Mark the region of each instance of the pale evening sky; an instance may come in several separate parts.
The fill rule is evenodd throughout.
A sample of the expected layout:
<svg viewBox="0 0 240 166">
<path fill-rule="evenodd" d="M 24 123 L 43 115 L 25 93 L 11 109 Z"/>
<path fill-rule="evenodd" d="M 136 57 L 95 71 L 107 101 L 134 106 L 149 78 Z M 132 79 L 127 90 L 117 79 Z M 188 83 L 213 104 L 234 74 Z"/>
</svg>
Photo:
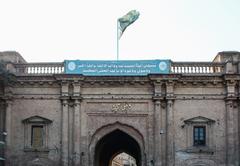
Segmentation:
<svg viewBox="0 0 240 166">
<path fill-rule="evenodd" d="M 174 61 L 212 61 L 216 54 L 221 51 L 240 51 L 240 0 L 137 0 L 36 0 L 0 0 L 0 51 L 14 50 L 18 52 L 29 62 L 60 62 L 64 60 L 76 59 L 89 60 L 116 60 L 116 30 L 117 19 L 125 14 L 129 11 L 135 9 L 140 12 L 140 16 L 138 20 L 127 28 L 120 40 L 120 60 L 141 59 L 170 59 Z"/>
</svg>

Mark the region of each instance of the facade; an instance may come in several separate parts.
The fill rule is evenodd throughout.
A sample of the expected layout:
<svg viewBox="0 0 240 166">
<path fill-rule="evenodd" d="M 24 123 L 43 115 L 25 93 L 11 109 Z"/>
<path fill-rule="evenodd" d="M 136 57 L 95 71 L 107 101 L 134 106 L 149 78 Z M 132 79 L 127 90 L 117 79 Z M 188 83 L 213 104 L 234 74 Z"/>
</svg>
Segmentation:
<svg viewBox="0 0 240 166">
<path fill-rule="evenodd" d="M 0 154 L 5 160 L 0 162 L 6 166 L 107 166 L 117 154 L 124 152 L 130 155 L 135 159 L 138 166 L 239 166 L 240 154 L 239 114 L 240 104 L 239 100 L 240 92 L 240 52 L 220 52 L 212 62 L 171 62 L 170 74 L 151 74 L 144 76 L 87 76 L 76 74 L 64 74 L 64 63 L 27 63 L 17 52 L 0 52 L 0 58 L 2 66 L 0 81 L 0 139 L 5 145 L 0 146 Z"/>
</svg>

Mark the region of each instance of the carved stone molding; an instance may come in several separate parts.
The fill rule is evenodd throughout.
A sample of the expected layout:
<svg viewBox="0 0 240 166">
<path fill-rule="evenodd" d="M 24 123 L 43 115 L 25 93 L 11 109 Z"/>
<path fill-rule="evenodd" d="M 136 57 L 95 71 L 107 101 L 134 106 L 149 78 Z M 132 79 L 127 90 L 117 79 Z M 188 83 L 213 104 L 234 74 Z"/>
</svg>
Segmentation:
<svg viewBox="0 0 240 166">
<path fill-rule="evenodd" d="M 77 99 L 75 99 L 74 102 L 73 106 L 74 104 L 74 106 L 81 105 L 81 101 Z"/>
<path fill-rule="evenodd" d="M 97 101 L 95 102 L 87 102 L 86 109 L 87 114 L 109 114 L 117 115 L 120 114 L 130 114 L 134 115 L 141 114 L 147 114 L 149 110 L 149 107 L 148 102 L 138 102 L 118 101 L 120 102 L 115 101 L 105 102 Z"/>
<path fill-rule="evenodd" d="M 67 106 L 68 105 L 68 101 L 66 99 L 62 99 L 62 104 L 63 106 Z"/>
<path fill-rule="evenodd" d="M 112 106 L 112 110 L 111 108 L 112 112 L 117 113 L 123 113 L 121 112 L 127 113 L 127 112 L 132 110 L 132 105 L 128 103 L 120 103 L 116 104 L 113 104 Z"/>
<path fill-rule="evenodd" d="M 155 102 L 154 102 L 156 106 L 160 106 L 161 105 L 161 101 L 159 100 L 155 100 Z"/>
</svg>

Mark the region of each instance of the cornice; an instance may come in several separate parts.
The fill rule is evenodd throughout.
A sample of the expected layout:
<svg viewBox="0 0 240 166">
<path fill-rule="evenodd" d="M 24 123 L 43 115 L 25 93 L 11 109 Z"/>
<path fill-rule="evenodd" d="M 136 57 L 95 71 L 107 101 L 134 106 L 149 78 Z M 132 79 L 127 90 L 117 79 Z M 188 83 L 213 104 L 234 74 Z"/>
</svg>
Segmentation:
<svg viewBox="0 0 240 166">
<path fill-rule="evenodd" d="M 160 82 L 164 81 L 162 82 L 167 81 L 175 81 L 177 80 L 182 76 L 178 74 L 151 74 L 147 76 L 149 77 L 148 78 L 152 81 Z"/>
<path fill-rule="evenodd" d="M 80 74 L 57 74 L 53 76 L 56 80 L 60 81 L 64 81 L 62 80 L 67 81 L 76 81 L 74 82 L 78 81 L 82 81 L 85 80 L 86 77 Z"/>
<path fill-rule="evenodd" d="M 240 81 L 240 75 L 238 74 L 226 74 L 225 76 L 224 74 L 224 79 L 225 81 L 229 81 L 233 82 Z"/>
<path fill-rule="evenodd" d="M 202 76 L 194 77 L 196 76 L 192 77 L 188 77 L 184 76 L 180 78 L 176 83 L 178 85 L 180 84 L 182 86 L 205 86 L 203 87 L 210 85 L 216 86 L 220 84 L 225 84 L 225 82 L 223 78 L 224 77 L 219 77 L 213 76 L 215 77 Z"/>
<path fill-rule="evenodd" d="M 86 77 L 86 79 L 82 82 L 84 85 L 88 85 L 90 86 L 95 85 L 104 86 L 114 86 L 133 85 L 145 85 L 150 83 L 147 77 Z"/>
<path fill-rule="evenodd" d="M 224 98 L 226 99 L 224 100 L 229 101 L 234 101 L 238 99 L 238 96 L 230 95 Z"/>
<path fill-rule="evenodd" d="M 64 81 L 77 82 L 81 82 L 86 84 L 90 83 L 91 84 L 106 84 L 106 83 L 111 85 L 118 84 L 122 85 L 127 83 L 133 85 L 137 83 L 137 84 L 141 84 L 143 85 L 147 83 L 158 82 L 164 82 L 162 83 L 169 82 L 201 82 L 223 82 L 226 80 L 240 80 L 240 76 L 239 74 L 235 74 L 215 75 L 193 75 L 171 74 L 151 74 L 147 76 L 100 76 L 102 77 L 96 76 L 88 76 L 69 74 L 55 74 L 57 75 L 47 76 L 49 75 L 43 76 L 44 75 L 38 76 L 37 75 L 31 76 L 17 76 L 17 82 L 47 82 Z"/>
<path fill-rule="evenodd" d="M 152 98 L 153 101 L 157 101 L 164 100 L 165 96 L 163 95 L 154 95 Z"/>
<path fill-rule="evenodd" d="M 37 80 L 18 80 L 18 81 L 14 83 L 13 87 L 36 87 L 40 88 L 41 87 L 54 87 L 52 86 L 59 87 L 60 85 L 60 83 L 54 80 L 41 80 L 43 81 Z"/>
</svg>

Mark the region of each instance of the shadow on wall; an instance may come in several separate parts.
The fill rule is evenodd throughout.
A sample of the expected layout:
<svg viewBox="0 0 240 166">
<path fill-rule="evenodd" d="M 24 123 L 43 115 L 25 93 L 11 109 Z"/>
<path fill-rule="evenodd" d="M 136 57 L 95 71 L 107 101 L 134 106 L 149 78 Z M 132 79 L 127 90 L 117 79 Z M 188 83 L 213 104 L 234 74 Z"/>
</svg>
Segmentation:
<svg viewBox="0 0 240 166">
<path fill-rule="evenodd" d="M 27 162 L 26 166 L 54 166 L 54 164 L 51 160 L 44 158 L 37 158 L 39 157 L 35 158 L 31 161 Z"/>
<path fill-rule="evenodd" d="M 182 162 L 181 165 L 182 166 L 217 166 L 216 162 L 212 160 L 208 159 L 197 158 L 195 159 L 188 159 Z"/>
<path fill-rule="evenodd" d="M 47 158 L 41 157 L 37 157 L 35 154 L 34 156 L 24 155 L 21 159 L 17 157 L 12 156 L 10 160 L 11 161 L 8 161 L 7 165 L 10 164 L 8 165 L 19 166 L 55 166 L 60 164 L 58 163 L 57 163 Z"/>
</svg>

